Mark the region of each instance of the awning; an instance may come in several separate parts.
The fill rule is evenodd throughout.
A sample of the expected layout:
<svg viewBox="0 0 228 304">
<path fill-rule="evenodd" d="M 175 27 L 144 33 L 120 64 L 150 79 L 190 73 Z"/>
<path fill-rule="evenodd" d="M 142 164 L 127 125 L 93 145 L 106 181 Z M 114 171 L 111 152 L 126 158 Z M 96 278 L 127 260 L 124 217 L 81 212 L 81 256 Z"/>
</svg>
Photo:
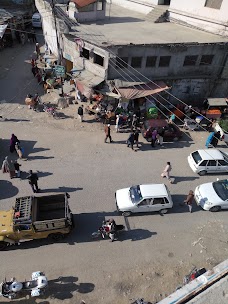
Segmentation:
<svg viewBox="0 0 228 304">
<path fill-rule="evenodd" d="M 5 25 L 0 25 L 0 38 L 2 38 L 5 32 L 8 25 L 9 24 L 3 24 Z"/>
<path fill-rule="evenodd" d="M 98 0 L 71 0 L 72 3 L 73 1 L 76 5 L 78 9 L 79 8 L 87 6 L 90 4 L 91 4 L 97 1 Z"/>
<path fill-rule="evenodd" d="M 98 76 L 88 71 L 85 70 L 81 72 L 80 73 L 75 79 L 77 87 L 78 90 L 84 95 L 88 98 L 89 98 L 92 93 L 92 88 L 96 86 L 102 82 L 103 80 L 104 82 L 104 78 Z"/>
<path fill-rule="evenodd" d="M 155 94 L 168 89 L 170 88 L 162 81 L 153 82 L 145 83 L 127 82 L 123 82 L 115 81 L 116 90 L 119 92 L 122 98 L 131 99 L 135 99 Z"/>
<path fill-rule="evenodd" d="M 228 105 L 226 98 L 209 98 L 207 99 L 208 101 L 208 105 L 211 107 L 227 107 Z"/>
<path fill-rule="evenodd" d="M 95 91 L 102 94 L 103 95 L 111 97 L 117 99 L 118 99 L 122 96 L 117 92 L 117 93 L 112 92 L 114 88 L 115 87 L 112 87 L 109 83 L 105 82 L 100 86 L 99 85 L 97 90 L 95 87 Z"/>
</svg>

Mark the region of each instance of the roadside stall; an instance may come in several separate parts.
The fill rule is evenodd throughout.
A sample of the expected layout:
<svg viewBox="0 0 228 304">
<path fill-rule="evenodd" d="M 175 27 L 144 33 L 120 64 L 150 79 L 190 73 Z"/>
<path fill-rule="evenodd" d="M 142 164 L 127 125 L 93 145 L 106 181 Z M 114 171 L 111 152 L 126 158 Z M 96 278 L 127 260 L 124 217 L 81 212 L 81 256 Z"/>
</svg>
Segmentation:
<svg viewBox="0 0 228 304">
<path fill-rule="evenodd" d="M 226 98 L 208 98 L 207 100 L 208 108 L 206 111 L 205 116 L 208 118 L 218 119 L 222 117 L 220 116 L 226 116 L 228 113 L 228 99 Z"/>
</svg>

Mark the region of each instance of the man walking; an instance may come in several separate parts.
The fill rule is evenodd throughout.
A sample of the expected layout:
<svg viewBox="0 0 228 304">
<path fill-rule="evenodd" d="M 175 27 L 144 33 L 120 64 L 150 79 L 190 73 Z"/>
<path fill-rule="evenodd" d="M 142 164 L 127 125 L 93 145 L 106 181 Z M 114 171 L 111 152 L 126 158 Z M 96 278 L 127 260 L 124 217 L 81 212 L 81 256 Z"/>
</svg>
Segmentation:
<svg viewBox="0 0 228 304">
<path fill-rule="evenodd" d="M 131 146 L 131 148 L 134 152 L 133 144 L 134 146 L 134 133 L 131 133 L 128 138 L 127 143 L 127 147 Z"/>
<path fill-rule="evenodd" d="M 106 136 L 104 142 L 107 143 L 107 140 L 109 137 L 110 143 L 114 141 L 112 139 L 111 136 L 110 132 L 111 134 L 110 124 L 106 125 L 105 124 L 104 132 L 105 130 L 105 134 Z"/>
<path fill-rule="evenodd" d="M 81 105 L 80 107 L 79 105 L 78 112 L 78 116 L 81 122 L 83 122 L 83 116 L 84 112 L 83 109 L 83 105 Z"/>
<path fill-rule="evenodd" d="M 37 59 L 41 58 L 40 57 L 40 48 L 39 43 L 36 43 L 35 47 L 35 51 L 37 55 Z"/>
<path fill-rule="evenodd" d="M 34 193 L 39 192 L 40 189 L 38 187 L 38 178 L 37 174 L 32 172 L 32 169 L 31 171 L 30 169 L 29 174 L 27 178 L 29 181 L 29 183 Z"/>
<path fill-rule="evenodd" d="M 191 190 L 190 190 L 188 195 L 186 199 L 185 198 L 184 202 L 187 206 L 188 204 L 189 212 L 192 213 L 192 206 L 194 198 L 194 192 Z"/>
<path fill-rule="evenodd" d="M 158 144 L 161 146 L 163 146 L 164 136 L 165 131 L 165 127 L 162 127 L 158 129 L 158 137 L 157 135 L 158 139 Z"/>
</svg>

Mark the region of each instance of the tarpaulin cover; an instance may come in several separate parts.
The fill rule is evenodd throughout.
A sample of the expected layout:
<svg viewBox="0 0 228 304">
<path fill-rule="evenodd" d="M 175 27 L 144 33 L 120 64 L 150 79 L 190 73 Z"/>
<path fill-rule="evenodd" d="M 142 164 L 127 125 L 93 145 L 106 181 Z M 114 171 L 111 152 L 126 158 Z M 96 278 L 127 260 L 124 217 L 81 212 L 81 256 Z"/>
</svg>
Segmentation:
<svg viewBox="0 0 228 304">
<path fill-rule="evenodd" d="M 169 89 L 169 88 L 164 82 L 160 81 L 151 83 L 153 82 L 151 82 L 146 84 L 145 83 L 139 84 L 137 83 L 136 85 L 132 84 L 131 86 L 128 86 L 116 88 L 117 90 L 120 94 L 122 98 L 131 99 L 135 99 L 139 98 L 144 97 L 158 93 L 165 90 Z"/>
<path fill-rule="evenodd" d="M 76 78 L 76 82 L 77 88 L 80 92 L 88 98 L 89 98 L 93 91 L 93 89 L 92 88 L 96 86 L 102 82 L 103 80 L 104 82 L 104 78 L 98 76 L 88 71 L 82 71 Z"/>
<path fill-rule="evenodd" d="M 8 25 L 9 24 L 3 24 L 5 25 L 0 25 L 0 38 L 2 38 L 5 32 Z"/>
</svg>

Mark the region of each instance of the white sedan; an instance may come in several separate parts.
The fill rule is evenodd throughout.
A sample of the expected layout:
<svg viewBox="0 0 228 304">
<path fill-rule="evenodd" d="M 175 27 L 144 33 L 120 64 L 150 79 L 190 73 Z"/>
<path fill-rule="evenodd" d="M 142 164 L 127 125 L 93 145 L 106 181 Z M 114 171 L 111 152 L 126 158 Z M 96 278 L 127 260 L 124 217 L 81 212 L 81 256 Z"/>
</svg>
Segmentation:
<svg viewBox="0 0 228 304">
<path fill-rule="evenodd" d="M 228 209 L 228 180 L 221 180 L 214 182 L 210 183 L 206 183 L 198 186 L 195 190 L 195 200 L 198 206 L 199 204 L 203 209 L 208 211 L 215 212 L 219 211 L 223 209 Z"/>
<path fill-rule="evenodd" d="M 121 215 L 128 216 L 134 213 L 149 212 L 160 211 L 160 213 L 167 213 L 168 209 L 173 208 L 173 202 L 169 190 L 165 184 L 146 184 L 142 185 L 138 185 L 118 190 L 115 192 L 117 210 L 123 214 Z"/>
</svg>

